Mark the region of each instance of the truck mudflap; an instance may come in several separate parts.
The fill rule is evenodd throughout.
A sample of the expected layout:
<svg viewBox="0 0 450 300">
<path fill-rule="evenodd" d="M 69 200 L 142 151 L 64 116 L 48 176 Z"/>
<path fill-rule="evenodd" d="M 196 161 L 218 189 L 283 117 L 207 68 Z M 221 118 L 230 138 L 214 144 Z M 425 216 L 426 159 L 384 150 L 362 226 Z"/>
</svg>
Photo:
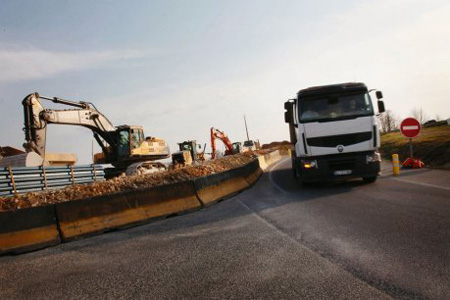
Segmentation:
<svg viewBox="0 0 450 300">
<path fill-rule="evenodd" d="M 313 182 L 348 178 L 361 177 L 369 182 L 374 181 L 379 174 L 381 161 L 379 153 L 372 151 L 367 152 L 362 152 L 341 154 L 321 156 L 311 157 L 298 157 L 295 163 L 300 179 L 305 182 Z"/>
</svg>

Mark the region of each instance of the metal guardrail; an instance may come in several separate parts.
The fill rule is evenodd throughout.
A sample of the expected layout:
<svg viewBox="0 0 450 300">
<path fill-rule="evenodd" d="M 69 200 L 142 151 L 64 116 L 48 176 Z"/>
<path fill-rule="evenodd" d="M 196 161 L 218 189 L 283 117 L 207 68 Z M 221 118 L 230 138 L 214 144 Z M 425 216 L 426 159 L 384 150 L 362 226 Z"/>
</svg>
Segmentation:
<svg viewBox="0 0 450 300">
<path fill-rule="evenodd" d="M 98 165 L 83 165 L 81 166 L 47 167 L 42 166 L 38 167 L 14 167 L 0 168 L 0 196 L 11 196 L 17 194 L 21 194 L 29 192 L 63 188 L 64 187 L 76 184 L 81 184 L 105 180 L 105 174 L 102 166 Z"/>
</svg>

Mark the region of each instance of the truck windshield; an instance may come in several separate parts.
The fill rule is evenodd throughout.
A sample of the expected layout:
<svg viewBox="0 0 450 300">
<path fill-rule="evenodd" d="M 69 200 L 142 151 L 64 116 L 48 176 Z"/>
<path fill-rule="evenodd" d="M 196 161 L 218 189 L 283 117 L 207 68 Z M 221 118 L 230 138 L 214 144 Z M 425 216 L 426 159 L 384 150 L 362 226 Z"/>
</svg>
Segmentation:
<svg viewBox="0 0 450 300">
<path fill-rule="evenodd" d="M 300 102 L 299 109 L 300 123 L 319 122 L 325 122 L 338 120 L 351 119 L 363 116 L 369 116 L 374 114 L 374 113 L 370 97 L 367 93 L 363 94 L 339 95 L 310 98 L 303 98 Z"/>
</svg>

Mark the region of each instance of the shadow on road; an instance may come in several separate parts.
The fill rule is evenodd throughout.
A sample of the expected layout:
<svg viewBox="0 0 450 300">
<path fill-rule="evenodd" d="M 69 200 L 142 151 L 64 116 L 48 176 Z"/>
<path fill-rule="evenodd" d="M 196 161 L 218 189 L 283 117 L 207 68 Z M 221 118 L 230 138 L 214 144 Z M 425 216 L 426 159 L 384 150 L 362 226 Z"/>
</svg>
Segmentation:
<svg viewBox="0 0 450 300">
<path fill-rule="evenodd" d="M 256 184 L 249 189 L 239 194 L 203 209 L 180 216 L 173 216 L 162 219 L 155 219 L 148 222 L 136 224 L 135 225 L 149 224 L 146 226 L 137 227 L 115 230 L 120 232 L 120 240 L 128 239 L 151 234 L 161 234 L 169 232 L 176 232 L 183 229 L 215 223 L 236 218 L 236 219 L 254 212 L 259 213 L 265 210 L 274 208 L 296 202 L 313 201 L 320 198 L 321 201 L 331 201 L 338 195 L 347 193 L 353 189 L 363 187 L 366 185 L 362 180 L 354 180 L 326 183 L 320 183 L 312 184 L 306 187 L 302 187 L 293 177 L 290 169 L 278 169 L 271 172 L 264 173 Z M 118 238 L 110 239 L 106 235 L 103 242 L 113 242 Z M 243 207 L 243 203 L 248 208 Z"/>
<path fill-rule="evenodd" d="M 300 203 L 320 199 L 321 203 L 332 202 L 354 189 L 362 189 L 378 183 L 366 184 L 360 179 L 311 184 L 304 187 L 299 184 L 293 176 L 290 167 L 290 162 L 280 164 L 275 170 L 264 173 L 254 186 L 239 194 L 197 211 L 178 216 L 155 219 L 116 230 L 119 235 L 104 235 L 96 238 L 102 239 L 102 243 L 111 243 L 147 236 L 171 233 L 176 234 L 183 229 L 206 225 L 210 226 L 214 223 L 219 223 L 226 220 L 235 219 L 254 213 L 261 213 L 266 210 L 294 203 Z M 66 245 L 74 250 L 79 247 L 83 247 L 87 244 L 99 242 L 95 238 L 85 240 L 81 243 L 71 243 Z M 148 224 L 145 226 L 134 226 Z"/>
</svg>

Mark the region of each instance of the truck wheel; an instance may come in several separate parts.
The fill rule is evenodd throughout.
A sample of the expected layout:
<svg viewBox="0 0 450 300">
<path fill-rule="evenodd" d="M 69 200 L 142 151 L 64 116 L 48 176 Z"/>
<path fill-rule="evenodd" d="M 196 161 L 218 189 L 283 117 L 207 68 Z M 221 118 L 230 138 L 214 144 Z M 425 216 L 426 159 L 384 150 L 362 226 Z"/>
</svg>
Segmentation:
<svg viewBox="0 0 450 300">
<path fill-rule="evenodd" d="M 377 176 L 367 176 L 363 177 L 364 182 L 368 183 L 372 183 L 376 181 L 377 180 Z"/>
</svg>

